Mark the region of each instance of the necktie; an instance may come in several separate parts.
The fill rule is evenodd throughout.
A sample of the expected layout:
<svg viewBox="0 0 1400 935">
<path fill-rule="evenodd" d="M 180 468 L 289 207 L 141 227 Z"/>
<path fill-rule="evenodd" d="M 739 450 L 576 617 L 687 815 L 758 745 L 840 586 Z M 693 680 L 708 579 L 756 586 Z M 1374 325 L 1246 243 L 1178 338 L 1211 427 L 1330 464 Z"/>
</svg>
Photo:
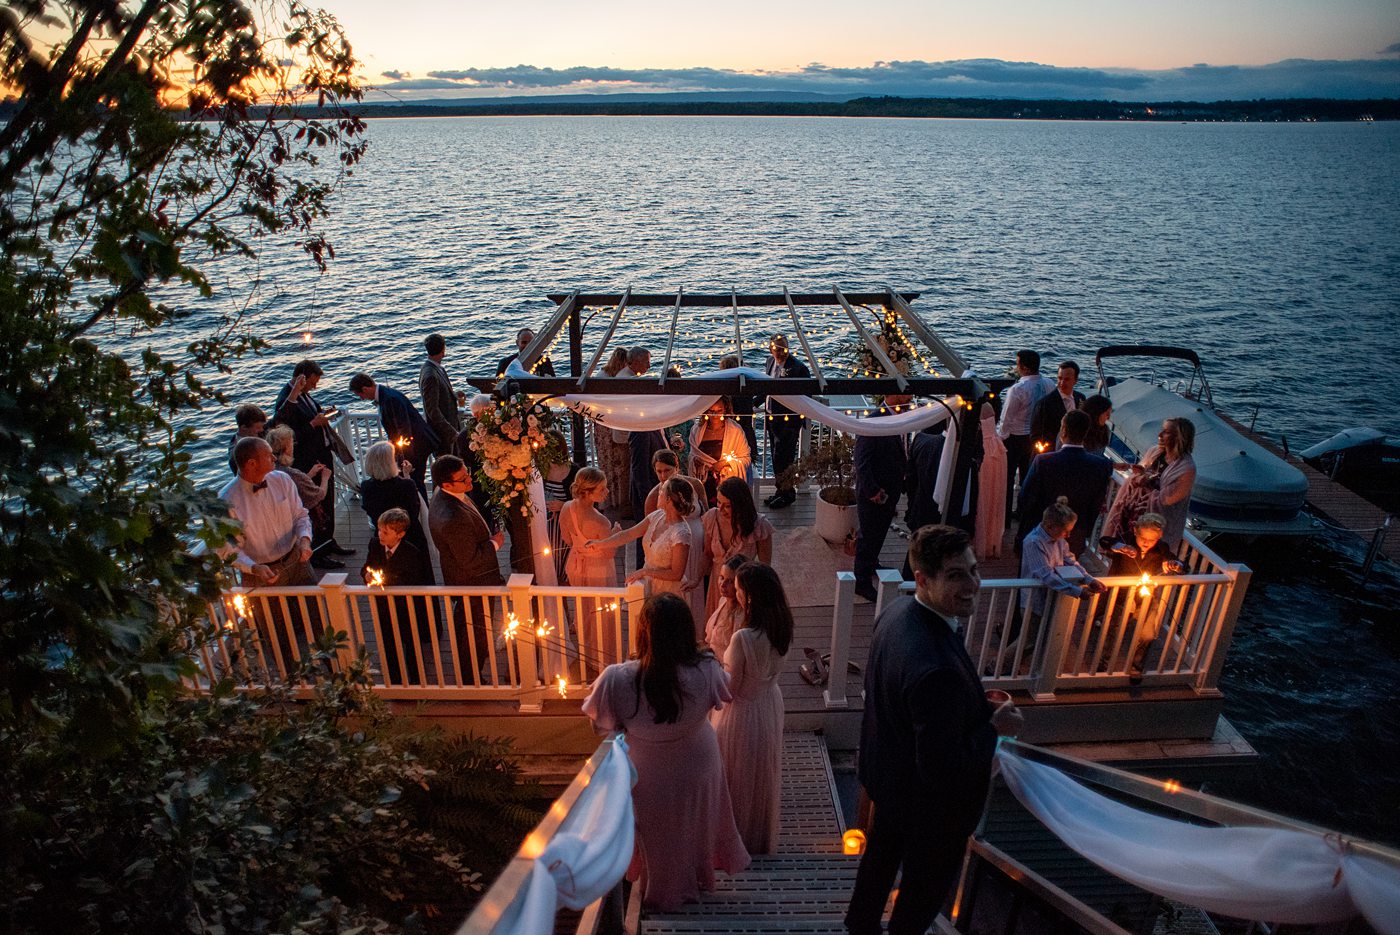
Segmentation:
<svg viewBox="0 0 1400 935">
<path fill-rule="evenodd" d="M 257 492 L 262 491 L 268 487 L 268 482 L 266 480 L 252 485 L 252 491 Z"/>
</svg>

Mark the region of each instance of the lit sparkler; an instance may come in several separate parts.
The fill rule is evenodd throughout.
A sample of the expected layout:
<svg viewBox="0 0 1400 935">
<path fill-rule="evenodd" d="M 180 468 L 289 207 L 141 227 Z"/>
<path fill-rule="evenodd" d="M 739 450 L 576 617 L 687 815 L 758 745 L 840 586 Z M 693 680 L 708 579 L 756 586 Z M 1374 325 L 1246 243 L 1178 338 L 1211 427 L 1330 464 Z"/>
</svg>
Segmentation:
<svg viewBox="0 0 1400 935">
<path fill-rule="evenodd" d="M 1151 576 L 1143 572 L 1137 589 L 1139 597 L 1146 598 L 1151 596 L 1153 588 L 1153 582 Z"/>
<path fill-rule="evenodd" d="M 568 695 L 567 693 L 568 683 L 566 677 L 562 675 L 557 677 L 557 689 L 561 698 L 567 699 Z"/>
<path fill-rule="evenodd" d="M 365 568 L 365 582 L 367 586 L 377 588 L 383 588 L 385 584 L 384 571 L 379 569 Z"/>
</svg>

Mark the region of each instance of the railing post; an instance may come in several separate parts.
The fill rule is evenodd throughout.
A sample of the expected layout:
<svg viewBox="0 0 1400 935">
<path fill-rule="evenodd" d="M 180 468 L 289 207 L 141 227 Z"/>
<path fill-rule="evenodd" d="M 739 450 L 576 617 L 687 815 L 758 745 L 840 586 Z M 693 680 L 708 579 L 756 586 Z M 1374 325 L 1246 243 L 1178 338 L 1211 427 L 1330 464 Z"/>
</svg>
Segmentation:
<svg viewBox="0 0 1400 935">
<path fill-rule="evenodd" d="M 519 627 L 514 640 L 521 691 L 519 708 L 521 712 L 539 713 L 542 709 L 544 690 L 539 681 L 538 652 L 542 644 L 535 631 L 538 623 L 535 619 L 531 596 L 533 575 L 516 573 L 510 575 L 507 585 L 509 589 L 511 610 L 519 621 Z"/>
<path fill-rule="evenodd" d="M 642 604 L 646 596 L 644 584 L 638 582 L 626 586 L 624 597 L 624 602 L 626 606 L 628 657 L 635 655 L 636 651 L 637 632 Z"/>
<path fill-rule="evenodd" d="M 877 597 L 874 609 L 876 619 L 891 602 L 899 596 L 899 588 L 903 580 L 901 571 L 893 569 L 878 569 L 877 574 Z"/>
<path fill-rule="evenodd" d="M 843 708 L 848 706 L 846 690 L 847 678 L 847 666 L 853 614 L 855 578 L 852 572 L 838 571 L 836 575 L 836 591 L 834 600 L 828 682 L 823 694 L 826 708 Z"/>
<path fill-rule="evenodd" d="M 1041 626 L 1047 627 L 1042 644 L 1043 648 L 1038 660 L 1032 660 L 1032 677 L 1034 681 L 1032 696 L 1038 701 L 1052 701 L 1070 634 L 1080 606 L 1080 599 L 1047 588 L 1049 612 L 1042 617 Z M 1072 580 L 1079 576 L 1066 567 L 1061 570 L 1067 580 Z M 1034 669 L 1036 663 L 1041 667 L 1038 675 Z M 1027 638 L 1028 634 L 1023 634 L 1022 639 Z"/>
<path fill-rule="evenodd" d="M 347 669 L 355 657 L 359 643 L 359 636 L 351 622 L 351 615 L 348 601 L 352 599 L 346 592 L 347 573 L 326 574 L 319 582 L 327 616 L 325 623 L 329 629 L 347 633 L 348 647 L 337 652 L 338 665 L 343 672 Z"/>
<path fill-rule="evenodd" d="M 1253 571 L 1243 564 L 1230 564 L 1225 567 L 1224 572 L 1230 579 L 1230 592 L 1217 626 L 1211 627 L 1212 643 L 1210 650 L 1210 664 L 1199 676 L 1196 688 L 1199 694 L 1217 697 L 1221 694 L 1218 687 L 1227 652 L 1233 637 L 1233 632 Z"/>
</svg>

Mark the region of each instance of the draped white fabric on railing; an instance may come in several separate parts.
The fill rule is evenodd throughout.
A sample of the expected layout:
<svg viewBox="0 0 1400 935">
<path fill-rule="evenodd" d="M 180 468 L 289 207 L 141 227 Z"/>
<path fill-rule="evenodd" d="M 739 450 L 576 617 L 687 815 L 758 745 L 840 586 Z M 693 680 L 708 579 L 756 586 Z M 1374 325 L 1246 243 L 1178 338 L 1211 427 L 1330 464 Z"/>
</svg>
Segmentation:
<svg viewBox="0 0 1400 935">
<path fill-rule="evenodd" d="M 585 788 L 549 842 L 534 861 L 533 871 L 521 894 L 493 930 L 493 935 L 544 935 L 553 931 L 558 904 L 578 911 L 601 898 L 621 880 L 632 857 L 634 846 L 634 819 L 631 792 L 636 777 L 622 735 L 617 735 Z"/>
<path fill-rule="evenodd" d="M 720 397 L 713 395 L 634 395 L 589 393 L 565 395 L 562 400 L 570 409 L 609 427 L 629 431 L 645 431 L 668 428 L 700 415 Z M 775 395 L 771 397 L 796 412 L 839 431 L 854 435 L 881 436 L 908 434 L 943 422 L 963 404 L 959 396 L 948 397 L 943 403 L 922 404 L 909 411 L 875 419 L 859 418 L 804 396 Z M 762 391 L 757 383 L 771 379 L 763 370 L 745 367 L 689 375 L 693 378 L 746 378 L 745 391 L 752 394 Z M 507 376 L 525 376 L 514 362 L 507 370 Z"/>
<path fill-rule="evenodd" d="M 1153 893 L 1213 912 L 1249 920 L 1279 923 L 1318 924 L 1344 920 L 1360 913 L 1384 935 L 1400 934 L 1400 870 L 1351 852 L 1341 840 L 1286 828 L 1244 827 L 1205 827 L 1145 813 L 1101 795 L 1050 766 L 1029 760 L 1003 745 L 997 756 L 1006 782 L 1023 805 L 1077 853 L 1111 873 Z"/>
</svg>

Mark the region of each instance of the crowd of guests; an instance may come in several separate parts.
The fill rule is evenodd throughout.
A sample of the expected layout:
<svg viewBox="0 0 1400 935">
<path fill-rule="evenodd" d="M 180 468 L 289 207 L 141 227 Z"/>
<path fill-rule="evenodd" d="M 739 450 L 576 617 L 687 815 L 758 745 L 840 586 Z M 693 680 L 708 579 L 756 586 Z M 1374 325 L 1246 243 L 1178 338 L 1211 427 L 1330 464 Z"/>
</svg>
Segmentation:
<svg viewBox="0 0 1400 935">
<path fill-rule="evenodd" d="M 1112 408 L 1106 398 L 1078 393 L 1079 366 L 1064 360 L 1052 380 L 1041 375 L 1038 353 L 1018 351 L 1015 384 L 980 413 L 965 501 L 942 513 L 934 491 L 945 438 L 940 428 L 903 436 L 859 436 L 854 451 L 858 525 L 854 559 L 857 595 L 873 601 L 879 556 L 902 499 L 912 539 L 903 571 L 916 593 L 884 607 L 869 654 L 859 776 L 876 809 L 845 924 L 852 933 L 876 932 L 896 873 L 904 873 L 889 931 L 923 932 L 944 902 L 985 796 L 996 737 L 1017 732 L 1022 718 L 1012 703 L 989 704 L 962 641 L 980 586 L 978 561 L 999 556 L 1009 538 L 1024 576 L 1076 597 L 1105 588 L 1080 562 L 1099 515 L 1105 515 L 1098 546 L 1109 559 L 1108 574 L 1174 574 L 1194 476 L 1194 425 L 1184 417 L 1164 422 L 1156 445 L 1131 467 L 1112 498 L 1114 465 L 1104 454 Z M 637 655 L 623 662 L 619 634 L 585 609 L 575 622 L 585 653 L 581 674 L 594 682 L 583 709 L 601 731 L 625 731 L 636 768 L 637 849 L 631 872 L 649 909 L 671 910 L 712 885 L 715 869 L 733 873 L 776 847 L 783 706 L 778 680 L 793 640 L 793 617 L 783 585 L 772 568 L 774 528 L 757 506 L 750 481 L 754 444 L 751 413 L 765 415 L 778 476 L 794 461 L 802 418 L 761 397 L 721 399 L 688 426 L 629 432 L 593 424 L 597 465 L 559 464 L 543 478 L 551 556 L 561 580 L 585 588 L 643 582 L 648 593 L 635 626 Z M 500 551 L 510 535 L 512 569 L 531 573 L 538 554 L 520 516 L 500 516 L 472 480 L 480 464 L 469 444 L 472 422 L 495 403 L 491 396 L 458 393 L 444 367 L 446 340 L 430 334 L 419 374 L 420 409 L 404 394 L 361 372 L 347 382 L 351 392 L 378 407 L 386 438 L 364 453 L 360 503 L 374 531 L 364 566 L 387 585 L 501 585 Z M 335 414 L 314 399 L 323 371 L 309 359 L 297 365 L 269 414 L 254 404 L 237 407 L 229 461 L 236 476 L 220 492 L 243 525 L 235 561 L 249 585 L 314 584 L 312 568 L 344 568 L 334 530 L 335 463 L 351 456 L 330 423 Z M 493 652 L 480 598 L 457 600 L 452 617 L 465 682 Z M 387 678 L 414 680 L 418 634 L 402 630 L 380 653 Z M 642 377 L 652 368 L 647 349 L 619 349 L 602 369 L 609 377 Z M 799 377 L 808 371 L 775 334 L 766 372 Z M 1027 615 L 1014 618 L 1012 644 L 1045 613 L 1045 590 L 1025 591 Z M 1129 650 L 1131 677 L 1139 680 L 1154 633 L 1138 632 Z M 617 551 L 637 542 L 636 569 L 621 581 Z M 763 503 L 783 510 L 797 495 L 784 485 Z M 395 618 L 430 620 L 431 611 L 403 603 Z M 891 395 L 883 410 L 897 413 L 914 400 Z M 526 329 L 517 336 L 517 355 L 535 339 Z"/>
</svg>

